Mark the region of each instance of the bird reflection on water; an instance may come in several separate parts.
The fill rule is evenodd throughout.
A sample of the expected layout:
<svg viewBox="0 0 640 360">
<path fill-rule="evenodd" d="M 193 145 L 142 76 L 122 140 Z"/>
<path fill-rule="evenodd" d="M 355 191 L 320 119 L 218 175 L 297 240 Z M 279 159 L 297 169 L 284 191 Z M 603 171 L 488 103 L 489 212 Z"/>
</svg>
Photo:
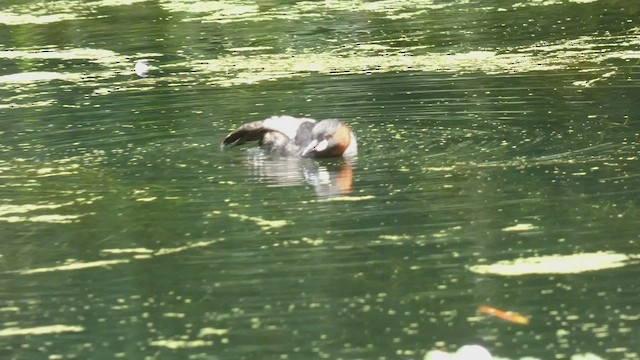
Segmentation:
<svg viewBox="0 0 640 360">
<path fill-rule="evenodd" d="M 313 186 L 316 194 L 319 198 L 325 198 L 351 194 L 353 190 L 353 178 L 355 163 L 355 159 L 346 159 L 340 158 L 323 161 L 304 158 L 290 158 L 274 157 L 267 154 L 262 150 L 257 148 L 247 149 L 244 163 L 251 174 L 257 179 L 266 183 L 270 186 L 298 186 L 306 184 Z"/>
</svg>

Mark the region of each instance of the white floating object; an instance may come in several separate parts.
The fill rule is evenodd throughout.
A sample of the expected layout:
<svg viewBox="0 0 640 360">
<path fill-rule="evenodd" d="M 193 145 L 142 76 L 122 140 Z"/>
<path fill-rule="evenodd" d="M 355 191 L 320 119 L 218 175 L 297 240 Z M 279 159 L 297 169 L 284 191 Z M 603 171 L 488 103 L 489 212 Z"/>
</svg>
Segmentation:
<svg viewBox="0 0 640 360">
<path fill-rule="evenodd" d="M 425 356 L 423 360 L 493 360 L 493 358 L 489 351 L 485 348 L 479 345 L 464 345 L 458 349 L 455 353 L 449 353 L 439 350 L 432 350 L 428 352 Z"/>
<path fill-rule="evenodd" d="M 147 77 L 148 73 L 151 68 L 149 65 L 149 61 L 147 60 L 140 60 L 135 63 L 135 65 L 134 70 L 137 75 L 141 77 Z"/>
<path fill-rule="evenodd" d="M 584 354 L 576 354 L 571 357 L 571 360 L 604 360 L 600 357 L 592 353 L 586 353 Z"/>
<path fill-rule="evenodd" d="M 492 360 L 493 358 L 489 351 L 485 348 L 479 345 L 465 345 L 458 349 L 458 350 L 455 354 L 455 360 Z"/>
<path fill-rule="evenodd" d="M 430 350 L 425 356 L 423 360 L 452 360 L 456 359 L 454 354 L 452 354 L 439 350 Z"/>
</svg>

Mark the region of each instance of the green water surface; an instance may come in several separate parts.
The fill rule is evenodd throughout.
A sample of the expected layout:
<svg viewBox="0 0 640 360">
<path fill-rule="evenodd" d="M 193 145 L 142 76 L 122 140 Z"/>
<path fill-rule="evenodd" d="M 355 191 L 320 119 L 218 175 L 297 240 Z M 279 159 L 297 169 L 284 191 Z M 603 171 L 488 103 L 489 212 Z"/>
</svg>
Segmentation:
<svg viewBox="0 0 640 360">
<path fill-rule="evenodd" d="M 287 1 L 67 0 L 61 1 L 7 0 L 0 7 L 0 357 L 12 359 L 420 359 L 433 348 L 452 351 L 466 344 L 481 344 L 498 358 L 568 359 L 589 352 L 603 359 L 638 359 L 640 355 L 639 225 L 640 215 L 640 2 L 620 0 Z M 221 150 L 219 144 L 228 132 L 243 123 L 282 114 L 344 120 L 357 133 L 360 153 L 354 161 L 275 159 L 249 147 Z M 523 314 L 530 323 L 518 324 L 477 312 L 482 305 Z M 152 69 L 143 77 L 134 74 L 134 63 L 147 58 Z"/>
</svg>

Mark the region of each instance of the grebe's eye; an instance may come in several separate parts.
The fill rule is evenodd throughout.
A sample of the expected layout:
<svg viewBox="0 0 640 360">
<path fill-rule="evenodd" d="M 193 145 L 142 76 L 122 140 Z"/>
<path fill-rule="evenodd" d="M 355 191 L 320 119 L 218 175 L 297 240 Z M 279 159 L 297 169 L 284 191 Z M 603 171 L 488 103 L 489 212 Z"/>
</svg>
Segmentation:
<svg viewBox="0 0 640 360">
<path fill-rule="evenodd" d="M 327 140 L 331 139 L 332 137 L 333 136 L 328 134 L 326 135 L 325 135 L 324 139 Z"/>
</svg>

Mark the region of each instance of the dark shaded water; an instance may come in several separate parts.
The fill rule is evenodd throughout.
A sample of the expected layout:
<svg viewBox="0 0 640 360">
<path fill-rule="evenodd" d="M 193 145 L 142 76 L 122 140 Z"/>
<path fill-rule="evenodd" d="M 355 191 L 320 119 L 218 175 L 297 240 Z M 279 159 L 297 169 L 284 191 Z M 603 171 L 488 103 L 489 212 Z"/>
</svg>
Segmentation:
<svg viewBox="0 0 640 360">
<path fill-rule="evenodd" d="M 463 1 L 225 2 L 105 0 L 101 1 L 10 1 L 0 7 L 0 271 L 0 353 L 5 358 L 379 359 L 421 359 L 432 348 L 452 351 L 465 344 L 482 344 L 497 357 L 559 359 L 590 352 L 606 360 L 639 358 L 638 220 L 640 216 L 639 116 L 640 5 L 630 1 Z M 248 148 L 220 151 L 218 142 L 237 125 L 277 114 L 342 119 L 357 132 L 361 151 L 355 162 L 275 160 Z M 528 315 L 529 325 L 516 324 L 478 313 L 481 304 Z M 152 67 L 147 78 L 134 75 L 134 62 L 148 58 Z"/>
</svg>

